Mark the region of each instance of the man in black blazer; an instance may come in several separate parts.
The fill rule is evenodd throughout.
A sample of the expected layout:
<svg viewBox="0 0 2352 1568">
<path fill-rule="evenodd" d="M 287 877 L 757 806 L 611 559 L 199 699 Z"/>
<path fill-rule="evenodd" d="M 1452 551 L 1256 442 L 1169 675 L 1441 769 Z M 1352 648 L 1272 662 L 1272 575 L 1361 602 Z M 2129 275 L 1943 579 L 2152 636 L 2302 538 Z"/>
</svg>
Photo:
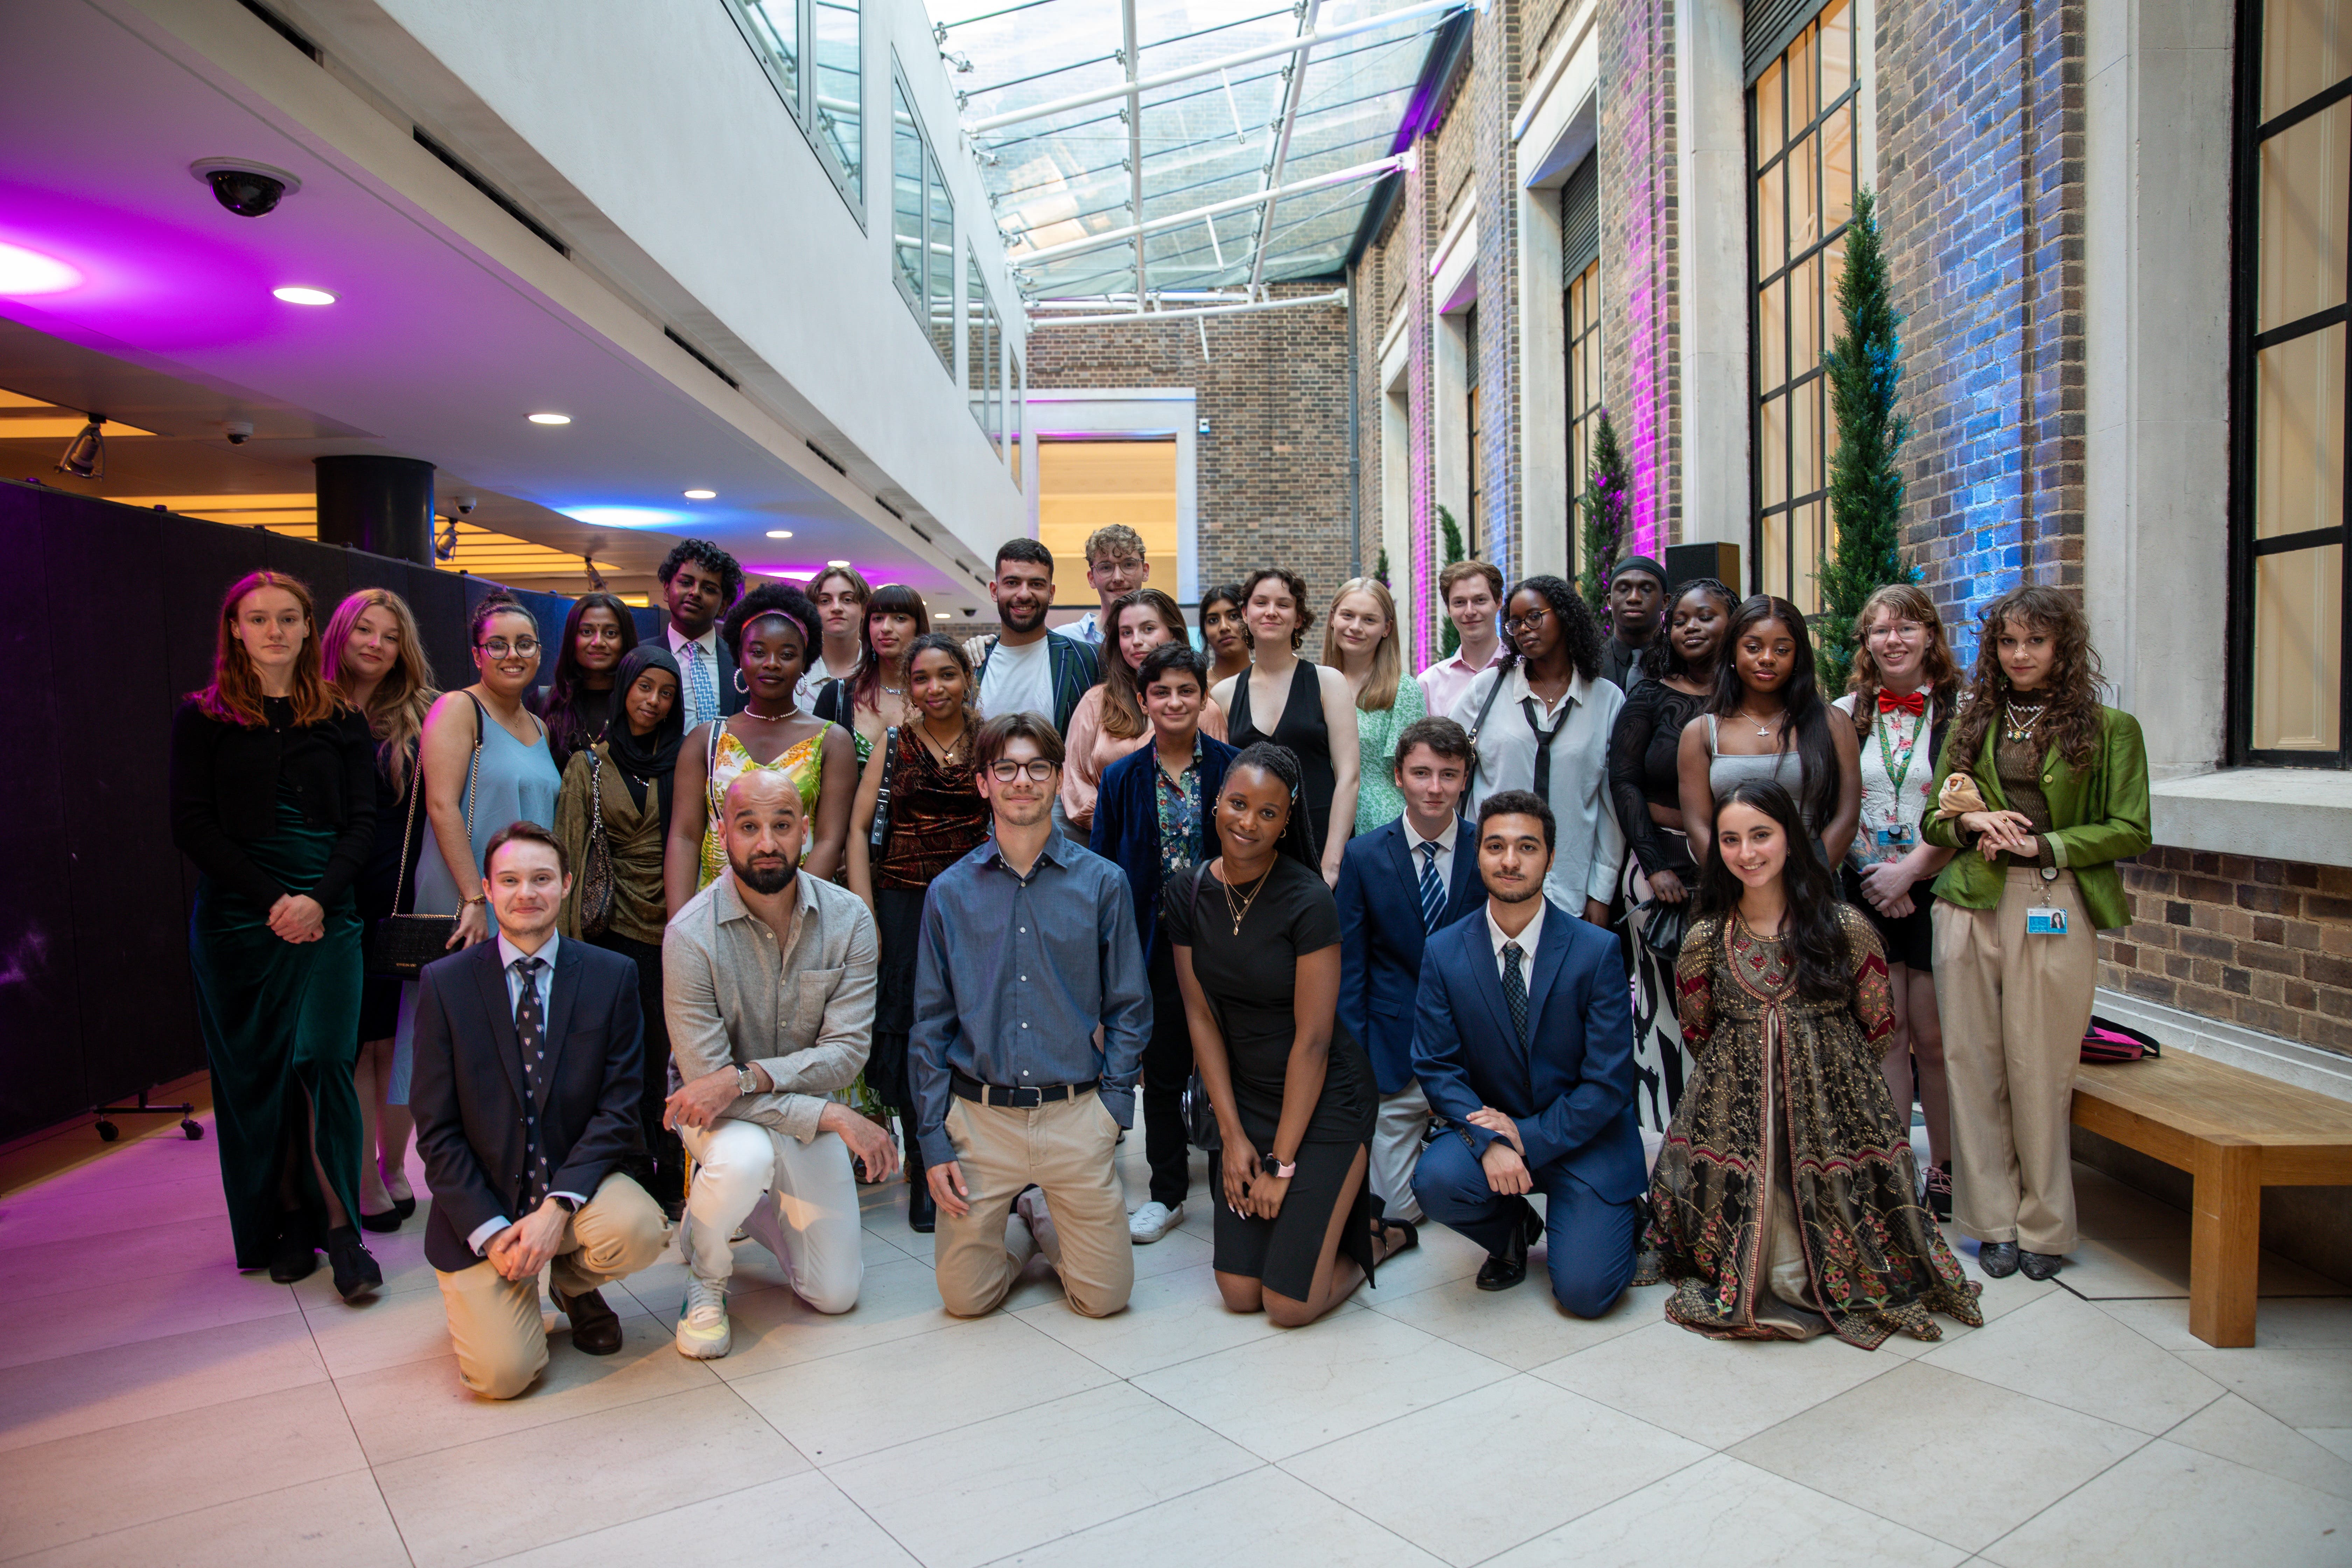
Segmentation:
<svg viewBox="0 0 2352 1568">
<path fill-rule="evenodd" d="M 425 1247 L 441 1287 L 462 1383 L 476 1393 L 502 1400 L 523 1392 L 545 1367 L 548 1352 L 537 1278 L 550 1265 L 553 1304 L 570 1319 L 575 1349 L 607 1355 L 621 1346 L 621 1324 L 598 1288 L 652 1264 L 667 1242 L 662 1210 L 618 1165 L 643 1150 L 637 1117 L 642 1053 L 637 969 L 627 958 L 556 935 L 557 916 L 571 880 L 563 849 L 544 827 L 520 821 L 497 831 L 485 848 L 485 887 L 498 921 L 498 935 L 424 969 L 416 1005 L 412 1109 L 433 1199 Z"/>
<path fill-rule="evenodd" d="M 1345 852 L 1337 889 L 1343 958 L 1338 1017 L 1370 1056 L 1381 1100 L 1370 1153 L 1368 1182 L 1390 1217 L 1418 1223 L 1423 1216 L 1412 1183 L 1430 1118 L 1429 1103 L 1414 1077 L 1412 1058 L 1415 1001 L 1427 937 L 1475 911 L 1484 899 L 1471 828 L 1458 815 L 1474 752 L 1462 726 L 1443 717 L 1417 720 L 1399 734 L 1392 765 L 1395 782 L 1406 802 L 1405 816 L 1351 840 Z"/>
<path fill-rule="evenodd" d="M 1634 1071 L 1629 989 L 1614 937 L 1543 896 L 1557 830 L 1548 804 L 1529 791 L 1500 791 L 1480 804 L 1478 867 L 1489 894 L 1485 911 L 1443 931 L 1428 943 L 1418 997 L 1413 1066 L 1434 1111 L 1449 1124 L 1421 1159 L 1414 1184 L 1427 1215 L 1483 1246 L 1489 1254 L 1475 1282 L 1483 1289 L 1505 1289 L 1524 1279 L 1528 1247 L 1545 1235 L 1553 1295 L 1570 1313 L 1588 1319 L 1606 1311 L 1631 1280 L 1646 1169 L 1633 1110 Z M 1540 1219 L 1524 1194 L 1540 1190 L 1548 1201 Z"/>
</svg>

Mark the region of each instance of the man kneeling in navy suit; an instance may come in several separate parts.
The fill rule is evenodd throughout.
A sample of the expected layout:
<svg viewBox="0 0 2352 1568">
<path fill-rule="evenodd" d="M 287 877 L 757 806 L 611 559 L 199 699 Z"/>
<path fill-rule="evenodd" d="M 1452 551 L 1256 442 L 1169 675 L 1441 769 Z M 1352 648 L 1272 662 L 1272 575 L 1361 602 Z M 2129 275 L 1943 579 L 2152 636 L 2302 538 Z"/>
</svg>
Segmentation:
<svg viewBox="0 0 2352 1568">
<path fill-rule="evenodd" d="M 1478 868 L 1488 894 L 1483 913 L 1461 920 L 1429 938 L 1422 968 L 1413 1048 L 1414 1072 L 1435 1113 L 1449 1124 L 1423 1153 L 1412 1183 L 1426 1215 L 1475 1241 L 1490 1253 L 1475 1281 L 1481 1289 L 1503 1290 L 1524 1279 L 1528 1247 L 1544 1233 L 1554 1296 L 1570 1313 L 1589 1319 L 1605 1312 L 1631 1281 L 1646 1171 L 1633 1104 L 1635 1083 L 1628 985 L 1615 938 L 1543 897 L 1556 829 L 1549 805 L 1529 791 L 1505 791 L 1482 802 L 1477 832 Z M 1538 1189 L 1548 1198 L 1542 1219 L 1524 1194 Z"/>
</svg>

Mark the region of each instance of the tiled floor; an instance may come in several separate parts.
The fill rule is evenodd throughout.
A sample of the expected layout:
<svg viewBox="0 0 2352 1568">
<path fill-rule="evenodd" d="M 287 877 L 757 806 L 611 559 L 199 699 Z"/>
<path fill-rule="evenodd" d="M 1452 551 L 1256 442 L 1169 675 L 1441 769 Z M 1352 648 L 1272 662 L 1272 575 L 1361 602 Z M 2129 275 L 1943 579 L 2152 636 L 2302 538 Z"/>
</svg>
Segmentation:
<svg viewBox="0 0 2352 1568">
<path fill-rule="evenodd" d="M 801 1307 L 756 1246 L 741 1248 L 732 1356 L 698 1364 L 669 1348 L 682 1269 L 670 1261 L 607 1294 L 628 1319 L 625 1351 L 605 1360 L 574 1354 L 560 1331 L 543 1384 L 507 1405 L 475 1402 L 457 1384 L 418 1221 L 375 1243 L 388 1289 L 361 1310 L 337 1302 L 323 1272 L 291 1289 L 230 1270 L 212 1145 L 152 1137 L 0 1202 L 0 1560 L 46 1563 L 597 1563 L 1135 1564 L 1310 1561 L 1319 1564 L 1997 1563 L 2014 1567 L 2352 1563 L 2352 1292 L 2271 1258 L 2256 1349 L 2214 1352 L 2186 1332 L 2186 1216 L 2082 1170 L 2086 1243 L 2061 1284 L 1990 1283 L 1986 1328 L 1866 1353 L 1840 1343 L 1716 1344 L 1662 1321 L 1655 1288 L 1589 1324 L 1559 1313 L 1539 1281 L 1492 1297 L 1473 1289 L 1474 1249 L 1439 1229 L 1332 1319 L 1294 1332 L 1222 1311 L 1210 1277 L 1207 1208 L 1138 1259 L 1131 1309 L 1106 1321 L 1071 1315 L 1048 1276 L 1033 1272 L 1004 1313 L 966 1323 L 944 1316 L 929 1281 L 929 1241 L 906 1230 L 898 1190 L 870 1194 L 864 1297 L 854 1313 L 827 1320 Z M 1139 1199 L 1142 1173 L 1130 1139 L 1126 1176 Z"/>
</svg>

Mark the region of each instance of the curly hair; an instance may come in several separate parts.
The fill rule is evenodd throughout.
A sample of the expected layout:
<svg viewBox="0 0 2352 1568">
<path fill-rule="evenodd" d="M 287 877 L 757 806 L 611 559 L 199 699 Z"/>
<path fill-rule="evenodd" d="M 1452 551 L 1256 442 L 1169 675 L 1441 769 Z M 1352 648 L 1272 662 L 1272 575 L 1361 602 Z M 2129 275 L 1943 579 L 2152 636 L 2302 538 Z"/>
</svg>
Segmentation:
<svg viewBox="0 0 2352 1568">
<path fill-rule="evenodd" d="M 1240 602 L 1244 610 L 1259 584 L 1271 580 L 1280 582 L 1294 599 L 1296 620 L 1290 635 L 1291 647 L 1295 653 L 1303 644 L 1307 631 L 1315 624 L 1316 616 L 1308 604 L 1305 580 L 1299 574 L 1282 566 L 1263 566 L 1253 571 L 1244 577 L 1240 588 Z M 1254 644 L 1255 635 L 1253 630 L 1249 635 Z"/>
<path fill-rule="evenodd" d="M 728 612 L 722 624 L 722 636 L 740 664 L 744 631 L 753 621 L 778 615 L 795 623 L 803 633 L 803 658 L 820 645 L 820 619 L 813 604 L 798 587 L 787 584 L 766 581 L 738 600 Z"/>
<path fill-rule="evenodd" d="M 1666 605 L 1664 629 L 1641 652 L 1642 671 L 1647 679 L 1692 678 L 1695 673 L 1681 654 L 1673 633 L 1673 613 L 1683 598 L 1694 592 L 1705 592 L 1721 604 L 1727 623 L 1737 614 L 1740 599 L 1727 584 L 1714 577 L 1697 577 L 1676 584 Z M 1720 661 L 1724 644 L 1717 643 L 1717 658 Z"/>
<path fill-rule="evenodd" d="M 1565 649 L 1575 670 L 1588 681 L 1600 679 L 1602 666 L 1603 637 L 1591 610 L 1568 581 L 1552 574 L 1540 574 L 1526 578 L 1514 584 L 1503 601 L 1505 615 L 1520 592 L 1533 591 L 1545 600 L 1559 622 Z M 1505 672 L 1523 661 L 1515 637 L 1502 638 L 1502 656 L 1496 668 Z"/>
<path fill-rule="evenodd" d="M 1786 753 L 1793 741 L 1801 763 L 1806 816 L 1818 826 L 1825 827 L 1836 810 L 1843 774 L 1829 724 L 1830 709 L 1818 691 L 1815 656 L 1806 619 L 1790 600 L 1759 594 L 1740 604 L 1725 633 L 1717 660 L 1715 689 L 1704 708 L 1706 714 L 1720 717 L 1738 712 L 1747 700 L 1747 689 L 1738 674 L 1736 650 L 1742 637 L 1752 627 L 1775 621 L 1789 628 L 1794 646 L 1790 672 L 1780 690 L 1785 716 L 1776 750 Z"/>
<path fill-rule="evenodd" d="M 672 547 L 657 568 L 656 578 L 666 588 L 681 566 L 690 562 L 719 576 L 722 607 L 735 604 L 744 590 L 744 573 L 735 557 L 711 541 L 686 538 Z"/>
<path fill-rule="evenodd" d="M 1785 902 L 1781 936 L 1794 960 L 1798 992 L 1811 1001 L 1834 1001 L 1850 994 L 1853 957 L 1848 917 L 1831 869 L 1811 847 L 1811 834 L 1793 796 L 1777 779 L 1744 779 L 1728 790 L 1716 806 L 1717 817 L 1732 805 L 1744 805 L 1775 821 L 1787 848 L 1781 873 Z M 1699 892 L 1699 912 L 1720 920 L 1727 931 L 1739 906 L 1746 889 L 1719 849 L 1710 845 Z"/>
<path fill-rule="evenodd" d="M 1320 864 L 1309 836 L 1307 809 L 1302 795 L 1303 771 L 1297 757 L 1290 749 L 1270 742 L 1258 742 L 1242 749 L 1227 764 L 1227 780 L 1244 768 L 1258 768 L 1271 774 L 1286 788 L 1288 801 L 1287 813 L 1277 843 L 1277 851 L 1313 870 Z M 1223 853 L 1222 837 L 1218 850 Z"/>
<path fill-rule="evenodd" d="M 2030 584 L 2009 591 L 1987 605 L 1979 621 L 1978 657 L 1946 751 L 1962 767 L 1972 766 L 1990 727 L 2011 695 L 2010 682 L 1999 658 L 1999 638 L 2007 622 L 2049 634 L 2055 644 L 2055 656 L 2044 688 L 2050 706 L 2042 732 L 2074 768 L 2086 766 L 2100 744 L 2104 724 L 2102 700 L 2105 683 L 2099 658 L 2091 643 L 2086 617 L 2075 600 L 2059 588 Z"/>
<path fill-rule="evenodd" d="M 1883 683 L 1875 656 L 1870 648 L 1869 631 L 1873 621 L 1883 613 L 1920 624 L 1929 636 L 1922 658 L 1922 673 L 1937 713 L 1950 715 L 1958 692 L 1958 667 L 1948 645 L 1941 617 L 1928 595 L 1914 584 L 1897 584 L 1882 586 L 1869 595 L 1853 620 L 1854 655 L 1847 689 L 1854 696 L 1853 721 L 1858 736 L 1867 738 L 1875 723 L 1878 692 Z"/>
<path fill-rule="evenodd" d="M 493 587 L 487 592 L 472 609 L 467 621 L 467 637 L 469 648 L 479 648 L 485 627 L 498 616 L 503 614 L 520 615 L 530 622 L 534 637 L 541 635 L 535 616 L 509 591 L 502 587 Z"/>
</svg>

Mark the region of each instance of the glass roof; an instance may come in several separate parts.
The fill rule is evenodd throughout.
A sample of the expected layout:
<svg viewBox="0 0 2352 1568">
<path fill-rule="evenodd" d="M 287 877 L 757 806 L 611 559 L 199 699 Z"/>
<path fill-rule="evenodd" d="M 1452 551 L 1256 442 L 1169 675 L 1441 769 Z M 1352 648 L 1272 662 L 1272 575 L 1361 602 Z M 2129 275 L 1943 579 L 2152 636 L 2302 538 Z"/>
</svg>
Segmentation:
<svg viewBox="0 0 2352 1568">
<path fill-rule="evenodd" d="M 1138 290 L 1136 246 L 1130 237 L 1034 261 L 1037 252 L 1129 228 L 1139 221 L 1130 149 L 1140 149 L 1140 218 L 1149 222 L 1265 191 L 1282 125 L 1290 50 L 1265 58 L 1141 91 L 1139 124 L 1129 127 L 1125 93 L 973 133 L 992 208 L 1025 300 L 1133 298 Z M 966 126 L 1125 84 L 1123 0 L 928 0 Z M 1326 43 L 1309 54 L 1279 185 L 1286 187 L 1389 156 L 1443 16 L 1420 0 L 1324 0 L 1311 16 L 1320 33 L 1410 8 L 1406 18 Z M 1308 6 L 1272 8 L 1265 0 L 1134 0 L 1138 77 L 1147 80 L 1293 39 L 1307 28 Z M 1145 292 L 1181 295 L 1244 289 L 1251 283 L 1265 205 L 1255 204 L 1144 236 Z M 1257 280 L 1271 283 L 1339 272 L 1378 181 L 1367 177 L 1277 199 Z"/>
</svg>

